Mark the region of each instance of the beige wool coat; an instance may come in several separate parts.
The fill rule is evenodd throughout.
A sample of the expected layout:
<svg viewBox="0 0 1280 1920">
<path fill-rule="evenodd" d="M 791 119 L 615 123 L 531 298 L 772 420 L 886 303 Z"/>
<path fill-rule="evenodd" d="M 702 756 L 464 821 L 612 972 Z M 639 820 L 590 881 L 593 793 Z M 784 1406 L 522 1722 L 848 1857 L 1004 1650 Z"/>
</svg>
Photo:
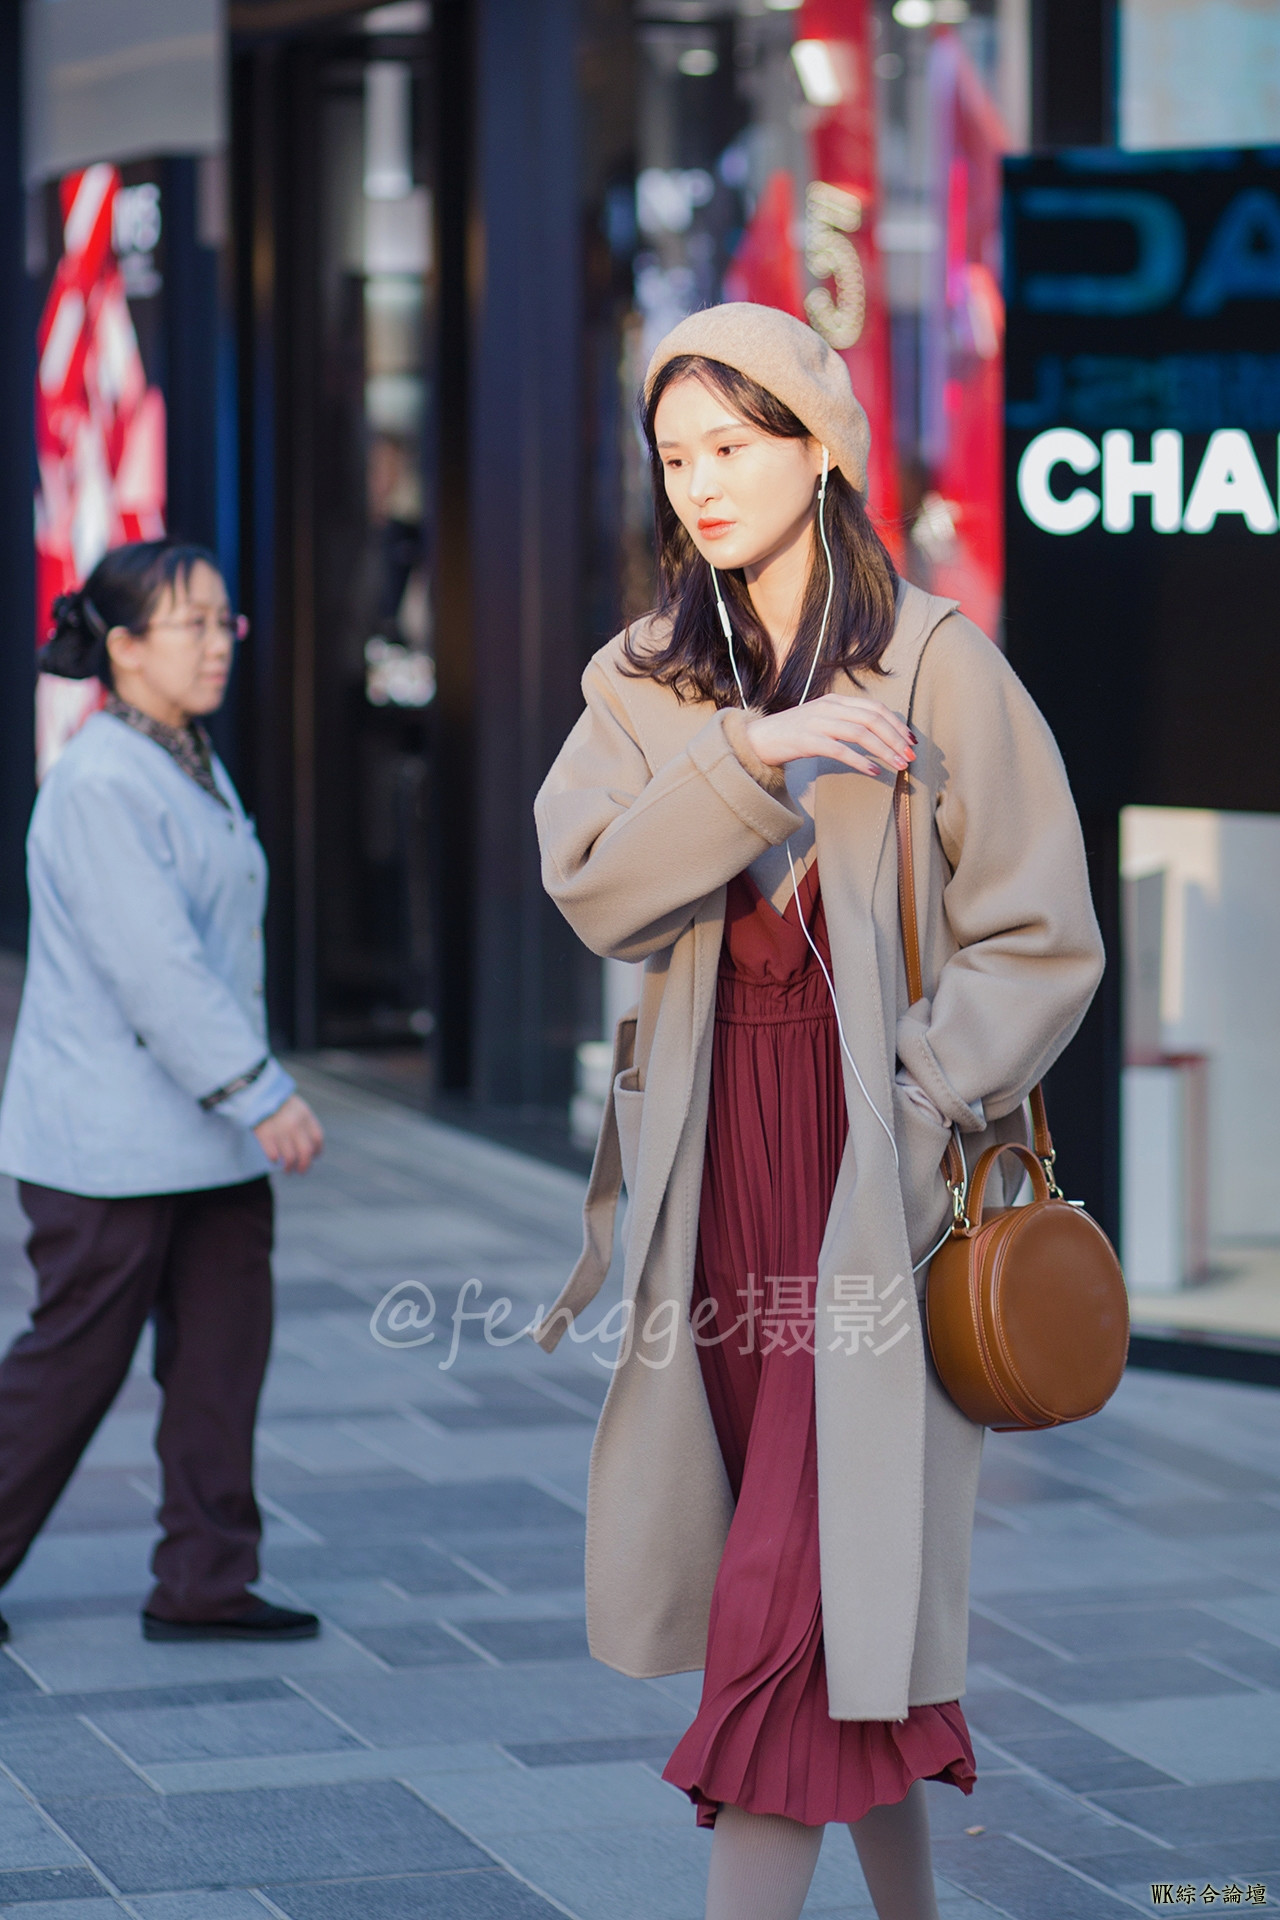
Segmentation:
<svg viewBox="0 0 1280 1920">
<path fill-rule="evenodd" d="M 904 585 L 883 675 L 865 675 L 862 689 L 910 720 L 919 738 L 911 802 L 925 997 L 909 1006 L 898 919 L 891 781 L 832 766 L 815 783 L 816 848 L 840 1014 L 868 1094 L 892 1128 L 899 1156 L 845 1062 L 848 1138 L 819 1256 L 815 1355 L 821 1581 L 830 1712 L 842 1720 L 901 1720 L 912 1705 L 955 1700 L 965 1689 L 970 1538 L 983 1434 L 947 1399 L 930 1365 L 913 1265 L 942 1232 L 951 1203 L 939 1168 L 947 1132 L 894 1083 L 899 1061 L 959 1131 L 969 1165 L 992 1140 L 1024 1137 L 1021 1102 L 1075 1032 L 1103 971 L 1079 825 L 1059 753 L 1043 718 L 997 648 L 947 602 Z M 678 698 L 658 682 L 625 674 L 620 637 L 595 654 L 582 678 L 586 704 L 535 802 L 546 888 L 593 952 L 646 963 L 637 1017 L 619 1028 L 613 1113 L 606 1117 L 589 1187 L 583 1257 L 535 1336 L 548 1351 L 597 1294 L 609 1262 L 620 1172 L 628 1188 L 623 1289 L 631 1318 L 596 1432 L 590 1467 L 586 1568 L 589 1641 L 594 1657 L 631 1676 L 654 1676 L 704 1665 L 709 1603 L 733 1507 L 689 1325 L 717 983 L 727 881 L 799 824 L 780 770 L 765 767 L 746 744 L 744 714 Z"/>
</svg>

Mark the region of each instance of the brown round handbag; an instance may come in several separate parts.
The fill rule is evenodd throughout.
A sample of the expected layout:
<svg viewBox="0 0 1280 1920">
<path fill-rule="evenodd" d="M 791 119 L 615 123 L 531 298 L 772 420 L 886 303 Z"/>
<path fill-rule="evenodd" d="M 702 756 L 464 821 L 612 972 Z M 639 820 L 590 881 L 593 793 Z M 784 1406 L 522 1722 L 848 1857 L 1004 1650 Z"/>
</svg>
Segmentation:
<svg viewBox="0 0 1280 1920">
<path fill-rule="evenodd" d="M 925 1309 L 930 1348 L 942 1385 L 968 1419 L 1001 1431 L 1042 1429 L 1085 1418 L 1101 1409 L 1117 1388 L 1126 1364 L 1129 1329 L 1127 1293 L 1118 1259 L 1105 1233 L 1078 1203 L 1066 1201 L 1054 1177 L 1055 1155 L 1038 1084 L 1030 1093 L 1034 1148 L 1011 1142 L 986 1149 L 966 1181 L 962 1156 L 952 1139 L 942 1165 L 955 1209 L 951 1232 L 932 1257 L 926 1280 Z M 911 1001 L 923 997 L 906 777 L 899 774 L 894 799 L 899 855 L 899 900 Z M 1032 1179 L 1030 1203 L 983 1212 L 986 1187 L 996 1163 L 1005 1153 L 1020 1157 Z"/>
</svg>

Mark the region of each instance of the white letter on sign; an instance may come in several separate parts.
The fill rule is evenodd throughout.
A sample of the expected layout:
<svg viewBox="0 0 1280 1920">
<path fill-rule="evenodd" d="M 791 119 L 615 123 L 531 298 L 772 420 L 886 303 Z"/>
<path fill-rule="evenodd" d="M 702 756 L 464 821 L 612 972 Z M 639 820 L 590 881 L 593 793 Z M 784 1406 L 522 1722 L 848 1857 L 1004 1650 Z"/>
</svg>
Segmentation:
<svg viewBox="0 0 1280 1920">
<path fill-rule="evenodd" d="M 1048 483 L 1051 470 L 1060 463 L 1078 474 L 1090 473 L 1099 465 L 1099 449 L 1088 437 L 1072 428 L 1054 428 L 1037 435 L 1026 448 L 1019 463 L 1017 478 L 1018 497 L 1025 513 L 1039 528 L 1057 535 L 1070 535 L 1085 529 L 1097 515 L 1101 504 L 1097 495 L 1083 488 L 1077 488 L 1064 500 L 1053 494 Z"/>
<path fill-rule="evenodd" d="M 1147 462 L 1133 459 L 1133 436 L 1125 430 L 1109 430 L 1102 435 L 1102 524 L 1108 532 L 1126 533 L 1134 527 L 1134 498 L 1140 494 L 1151 497 L 1151 525 L 1161 533 L 1177 533 L 1182 521 L 1182 433 L 1167 429 L 1154 432 L 1151 439 L 1151 458 Z"/>
<path fill-rule="evenodd" d="M 1249 435 L 1241 429 L 1220 429 L 1212 434 L 1189 498 L 1182 524 L 1184 532 L 1201 533 L 1211 530 L 1220 514 L 1241 514 L 1252 533 L 1269 534 L 1277 531 L 1277 512 L 1267 490 Z"/>
</svg>

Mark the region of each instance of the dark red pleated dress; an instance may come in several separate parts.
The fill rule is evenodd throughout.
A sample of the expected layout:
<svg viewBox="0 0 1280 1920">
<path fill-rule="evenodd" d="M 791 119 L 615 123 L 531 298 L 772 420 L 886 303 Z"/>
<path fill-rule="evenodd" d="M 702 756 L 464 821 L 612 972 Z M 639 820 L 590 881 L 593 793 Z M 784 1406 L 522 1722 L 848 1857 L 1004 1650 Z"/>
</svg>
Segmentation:
<svg viewBox="0 0 1280 1920">
<path fill-rule="evenodd" d="M 829 1715 L 822 1627 L 814 1386 L 814 1307 L 818 1254 L 847 1133 L 839 1039 L 830 995 L 791 900 L 784 917 L 744 873 L 730 884 L 718 981 L 711 1092 L 692 1309 L 702 1374 L 736 1505 L 713 1594 L 704 1685 L 698 1713 L 664 1770 L 664 1777 L 690 1794 L 701 1825 L 712 1825 L 721 1803 L 814 1825 L 859 1820 L 874 1805 L 898 1802 L 918 1778 L 944 1779 L 970 1793 L 975 1779 L 974 1755 L 958 1703 L 913 1707 L 904 1722 L 840 1722 Z M 799 884 L 806 922 L 828 968 L 831 962 L 815 864 Z"/>
</svg>

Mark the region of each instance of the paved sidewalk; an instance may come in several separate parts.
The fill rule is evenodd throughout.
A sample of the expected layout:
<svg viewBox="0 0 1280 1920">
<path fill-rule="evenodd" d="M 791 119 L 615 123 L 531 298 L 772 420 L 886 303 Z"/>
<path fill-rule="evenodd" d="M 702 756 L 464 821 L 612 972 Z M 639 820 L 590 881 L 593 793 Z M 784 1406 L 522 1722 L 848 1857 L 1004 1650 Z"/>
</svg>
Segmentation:
<svg viewBox="0 0 1280 1920">
<path fill-rule="evenodd" d="M 588 1661 L 582 1627 L 582 1511 L 592 1422 L 607 1380 L 588 1344 L 490 1346 L 470 1321 L 451 1360 L 449 1316 L 468 1277 L 517 1302 L 512 1324 L 552 1296 L 578 1247 L 578 1180 L 316 1078 L 309 1087 L 330 1131 L 321 1173 L 281 1188 L 279 1324 L 259 1449 L 269 1595 L 318 1607 L 326 1622 L 322 1639 L 285 1648 L 147 1645 L 138 1632 L 156 1488 L 149 1442 L 156 1402 L 143 1358 L 42 1539 L 2 1600 L 15 1634 L 0 1664 L 0 1912 L 37 1920 L 260 1920 L 264 1912 L 299 1920 L 699 1920 L 709 1841 L 659 1771 L 696 1703 L 697 1676 L 634 1683 Z M 1248 1905 L 1252 1887 L 1280 1906 L 1280 1394 L 1135 1374 L 1100 1420 L 1058 1435 L 991 1439 L 976 1546 L 970 1714 L 982 1778 L 973 1798 L 931 1787 L 945 1920 L 1098 1920 L 1152 1908 L 1152 1882 L 1176 1904 Z M 831 1831 L 805 1914 L 864 1920 L 871 1912 L 847 1834 Z M 17 1330 L 29 1292 L 16 1200 L 0 1182 L 0 1333 Z M 370 1314 L 395 1286 L 379 1329 L 426 1313 L 424 1283 L 436 1297 L 435 1341 L 397 1350 L 373 1339 Z"/>
</svg>

